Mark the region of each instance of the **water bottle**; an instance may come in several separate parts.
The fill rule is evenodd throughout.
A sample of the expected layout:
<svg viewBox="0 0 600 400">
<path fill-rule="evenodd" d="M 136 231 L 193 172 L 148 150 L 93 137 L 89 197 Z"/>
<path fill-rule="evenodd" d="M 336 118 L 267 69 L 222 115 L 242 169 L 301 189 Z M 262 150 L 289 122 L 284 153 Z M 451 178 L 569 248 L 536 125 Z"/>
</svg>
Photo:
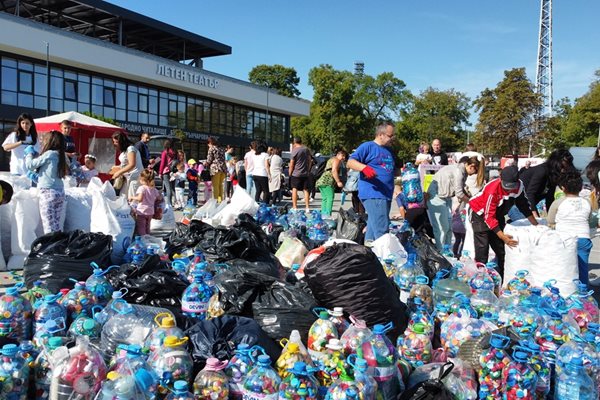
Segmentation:
<svg viewBox="0 0 600 400">
<path fill-rule="evenodd" d="M 385 334 L 388 330 L 392 329 L 394 324 L 390 323 L 385 325 L 376 324 L 373 328 L 373 335 L 366 341 L 362 345 L 357 353 L 358 357 L 365 359 L 373 372 L 373 377 L 378 383 L 378 393 L 385 398 L 396 398 L 399 393 L 404 390 L 402 382 L 399 378 L 399 372 L 396 366 L 397 359 L 397 355 L 395 347 Z"/>
<path fill-rule="evenodd" d="M 509 310 L 507 323 L 520 338 L 525 340 L 532 338 L 538 328 L 543 322 L 537 309 L 537 305 L 533 301 L 527 298 Z"/>
<path fill-rule="evenodd" d="M 36 392 L 36 399 L 48 399 L 49 397 L 50 386 L 52 374 L 52 366 L 50 363 L 51 356 L 54 350 L 63 345 L 63 340 L 59 337 L 51 337 L 48 342 L 47 345 L 43 346 L 41 351 L 34 362 L 34 377 Z"/>
<path fill-rule="evenodd" d="M 11 399 L 27 399 L 29 384 L 29 366 L 22 358 L 17 356 L 18 350 L 18 346 L 14 344 L 5 344 L 0 351 L 0 376 L 11 376 L 13 385 L 11 389 L 1 392 L 0 398 Z"/>
<path fill-rule="evenodd" d="M 417 266 L 416 261 L 416 254 L 412 253 L 408 255 L 408 259 L 406 263 L 399 268 L 396 273 L 394 279 L 401 291 L 400 295 L 400 299 L 403 303 L 407 303 L 412 287 L 416 282 L 416 277 L 424 274 L 423 270 Z"/>
<path fill-rule="evenodd" d="M 552 285 L 551 281 L 547 281 L 549 282 L 544 283 L 544 287 L 549 290 L 549 294 L 543 295 L 539 302 L 539 308 L 543 310 L 546 309 L 552 309 L 557 311 L 562 314 L 567 314 L 567 307 L 565 299 L 560 295 L 560 289 Z"/>
<path fill-rule="evenodd" d="M 111 299 L 101 311 L 94 314 L 94 319 L 102 325 L 106 323 L 110 317 L 116 313 L 112 306 L 115 300 L 119 300 L 123 298 L 127 293 L 128 291 L 125 287 L 111 293 Z"/>
<path fill-rule="evenodd" d="M 331 338 L 326 346 L 326 350 L 320 363 L 319 364 L 320 369 L 316 374 L 319 384 L 323 387 L 328 387 L 336 377 L 341 375 L 346 369 L 344 362 L 345 359 L 342 352 L 343 348 L 339 339 Z"/>
<path fill-rule="evenodd" d="M 507 286 L 506 284 L 506 289 L 510 291 L 515 290 L 523 293 L 524 294 L 528 294 L 531 283 L 525 278 L 529 275 L 529 271 L 525 270 L 519 270 L 515 272 L 515 277 L 508 281 Z"/>
<path fill-rule="evenodd" d="M 111 300 L 114 289 L 105 277 L 105 274 L 112 269 L 119 268 L 119 266 L 114 265 L 109 267 L 105 270 L 102 270 L 94 261 L 90 264 L 93 269 L 93 273 L 85 282 L 86 289 L 92 293 L 96 298 L 97 304 L 104 306 Z"/>
<path fill-rule="evenodd" d="M 229 379 L 223 370 L 227 365 L 227 361 L 221 361 L 216 358 L 207 358 L 205 367 L 197 374 L 193 384 L 193 390 L 194 394 L 198 399 L 217 400 L 229 400 Z"/>
<path fill-rule="evenodd" d="M 594 318 L 588 308 L 587 310 L 584 304 L 578 297 L 574 297 L 567 300 L 567 315 L 575 321 L 579 327 L 582 333 L 588 331 L 588 324 L 595 322 Z"/>
<path fill-rule="evenodd" d="M 493 396 L 494 399 L 500 399 L 503 391 L 502 380 L 502 370 L 509 364 L 511 360 L 505 350 L 510 343 L 510 338 L 497 334 L 492 334 L 489 341 L 490 347 L 484 350 L 479 357 L 479 365 L 477 369 L 479 380 L 480 388 L 486 388 L 488 391 L 488 396 Z"/>
<path fill-rule="evenodd" d="M 308 237 L 312 240 L 318 242 L 322 242 L 327 240 L 329 236 L 328 234 L 327 227 L 323 220 L 320 212 L 315 209 L 312 213 L 312 217 L 307 224 Z"/>
<path fill-rule="evenodd" d="M 153 351 L 162 346 L 164 341 L 167 336 L 174 336 L 181 339 L 185 336 L 182 330 L 176 326 L 176 322 L 170 313 L 159 313 L 155 318 L 156 327 L 154 327 L 151 333 L 146 340 L 144 347 L 152 351 Z"/>
<path fill-rule="evenodd" d="M 433 338 L 434 330 L 434 319 L 428 311 L 426 307 L 423 303 L 420 298 L 414 298 L 414 304 L 415 310 L 409 316 L 408 328 L 406 329 L 412 330 L 416 324 L 422 324 L 424 332 L 431 338 Z"/>
<path fill-rule="evenodd" d="M 267 204 L 261 202 L 257 211 L 255 215 L 255 218 L 258 224 L 261 225 L 267 223 L 267 219 L 269 212 Z"/>
<path fill-rule="evenodd" d="M 329 313 L 326 311 L 319 311 L 318 318 L 311 326 L 308 335 L 308 351 L 312 360 L 316 363 L 322 360 L 327 344 L 331 338 L 338 338 L 337 328 L 329 318 Z"/>
<path fill-rule="evenodd" d="M 187 273 L 188 269 L 188 266 L 191 261 L 188 257 L 180 257 L 178 258 L 174 258 L 171 264 L 171 268 L 175 271 L 182 280 L 187 281 L 188 279 Z"/>
<path fill-rule="evenodd" d="M 529 355 L 528 360 L 529 365 L 531 366 L 536 373 L 538 377 L 535 390 L 535 398 L 540 399 L 546 399 L 550 393 L 552 376 L 552 371 L 555 365 L 555 359 L 550 360 L 547 355 L 542 353 L 540 346 L 531 340 L 524 340 L 519 342 L 519 345 L 526 349 L 527 349 Z"/>
<path fill-rule="evenodd" d="M 410 364 L 414 368 L 430 363 L 432 360 L 433 349 L 431 340 L 426 330 L 425 326 L 421 323 L 416 323 L 410 329 L 406 329 L 403 336 L 399 336 L 397 340 L 397 347 L 399 356 Z"/>
<path fill-rule="evenodd" d="M 173 383 L 179 380 L 190 381 L 192 377 L 193 362 L 191 357 L 187 350 L 188 337 L 178 338 L 174 336 L 169 336 L 165 338 L 162 346 L 148 356 L 148 363 L 159 378 L 160 385 L 159 392 L 163 394 L 173 389 Z"/>
<path fill-rule="evenodd" d="M 347 330 L 350 325 L 349 321 L 344 317 L 344 312 L 342 307 L 334 307 L 333 310 L 329 310 L 330 317 L 330 321 L 333 323 L 337 330 L 338 336 L 339 338 Z"/>
<path fill-rule="evenodd" d="M 117 358 L 112 370 L 122 376 L 129 376 L 133 378 L 137 390 L 135 399 L 140 398 L 150 400 L 156 399 L 158 391 L 159 378 L 150 366 L 146 360 L 146 354 L 142 351 L 142 347 L 138 345 L 129 345 L 119 347 L 126 353 L 122 356 Z"/>
<path fill-rule="evenodd" d="M 598 367 L 598 355 L 596 351 L 594 343 L 595 337 L 591 332 L 588 332 L 583 335 L 574 335 L 572 340 L 561 345 L 556 352 L 556 372 L 557 376 L 561 374 L 566 365 L 570 363 L 575 358 L 581 358 L 583 368 L 588 375 L 593 378 L 596 378 L 595 373 Z"/>
<path fill-rule="evenodd" d="M 193 394 L 188 391 L 188 384 L 185 380 L 181 380 L 174 382 L 173 387 L 174 387 L 172 391 L 164 400 L 196 400 L 196 398 Z"/>
<path fill-rule="evenodd" d="M 420 275 L 415 278 L 415 284 L 411 289 L 409 295 L 407 303 L 408 311 L 411 312 L 416 310 L 416 306 L 414 302 L 417 297 L 421 299 L 421 302 L 426 308 L 429 313 L 433 313 L 433 292 L 429 284 L 429 278 L 424 275 Z"/>
<path fill-rule="evenodd" d="M 131 263 L 135 257 L 143 256 L 144 252 L 144 245 L 141 236 L 135 236 L 134 240 L 129 247 L 128 247 L 124 256 L 124 262 Z"/>
<path fill-rule="evenodd" d="M 495 291 L 495 283 L 492 277 L 488 274 L 487 269 L 483 263 L 477 263 L 477 272 L 473 275 L 469 281 L 469 285 L 473 294 L 478 290 L 486 290 Z"/>
<path fill-rule="evenodd" d="M 325 397 L 324 395 L 325 400 L 341 400 L 358 399 L 358 393 L 360 393 L 360 389 L 357 384 L 355 380 L 349 375 L 344 372 L 334 380 L 330 387 L 320 387 L 319 390 L 320 393 L 326 392 Z M 321 394 L 319 397 L 320 399 L 324 396 Z"/>
<path fill-rule="evenodd" d="M 206 268 L 207 264 L 203 252 L 199 249 L 195 249 L 191 261 L 187 264 L 187 268 L 186 275 L 187 279 L 190 283 L 193 282 L 194 276 L 197 274 L 201 274 L 206 272 Z"/>
<path fill-rule="evenodd" d="M 351 325 L 345 331 L 340 338 L 340 340 L 344 349 L 344 355 L 349 356 L 352 354 L 356 354 L 357 350 L 362 344 L 366 340 L 372 335 L 371 331 L 367 326 L 365 320 L 360 320 L 352 316 L 350 316 Z"/>
<path fill-rule="evenodd" d="M 18 342 L 30 339 L 32 334 L 32 307 L 30 302 L 18 292 L 24 286 L 21 282 L 7 289 L 4 295 L 0 296 L 0 335 Z"/>
<path fill-rule="evenodd" d="M 503 400 L 516 400 L 520 399 L 529 400 L 533 400 L 537 381 L 537 376 L 534 370 L 528 364 L 528 357 L 527 350 L 519 346 L 515 346 L 512 359 L 502 371 L 502 386 L 504 390 Z"/>
<path fill-rule="evenodd" d="M 183 210 L 183 216 L 184 220 L 188 220 L 188 221 L 192 219 L 196 211 L 196 209 L 191 199 L 187 201 L 187 203 Z"/>
<path fill-rule="evenodd" d="M 477 313 L 478 317 L 482 317 L 484 314 L 489 313 L 493 314 L 497 313 L 498 303 L 498 297 L 494 294 L 493 289 L 482 289 L 484 288 L 476 290 L 470 299 L 470 303 Z"/>
<path fill-rule="evenodd" d="M 348 361 L 354 368 L 354 377 L 356 385 L 360 392 L 363 396 L 364 400 L 375 400 L 377 395 L 377 387 L 378 389 L 377 381 L 373 377 L 369 371 L 368 365 L 367 361 L 361 358 L 357 358 L 353 355 L 354 363 L 350 360 Z"/>
<path fill-rule="evenodd" d="M 243 398 L 246 400 L 274 400 L 278 399 L 278 390 L 281 383 L 281 379 L 276 372 L 271 366 L 271 361 L 268 355 L 260 355 L 255 366 L 248 374 L 243 385 Z"/>
<path fill-rule="evenodd" d="M 312 360 L 307 350 L 302 342 L 299 331 L 293 330 L 290 335 L 289 340 L 284 338 L 279 342 L 284 348 L 276 362 L 277 371 L 281 378 L 286 378 L 289 374 L 289 370 L 294 366 L 296 362 L 302 362 L 309 366 L 313 366 Z"/>
<path fill-rule="evenodd" d="M 145 398 L 144 394 L 139 392 L 136 386 L 135 378 L 130 374 L 121 374 L 115 371 L 112 371 L 107 374 L 107 380 L 103 382 L 102 387 L 97 398 L 102 399 L 143 399 Z"/>
<path fill-rule="evenodd" d="M 542 351 L 554 356 L 559 347 L 573 338 L 575 334 L 579 333 L 579 329 L 575 322 L 568 318 L 564 318 L 559 312 L 549 309 L 543 310 L 546 315 L 544 318 L 544 322 L 539 326 L 534 335 L 535 341 L 540 346 Z"/>
<path fill-rule="evenodd" d="M 57 322 L 62 321 L 63 325 L 67 318 L 67 314 L 66 309 L 63 305 L 59 303 L 59 299 L 62 297 L 60 293 L 55 295 L 46 295 L 43 299 L 39 301 L 34 314 L 34 331 L 37 332 L 44 329 L 46 321 L 52 320 Z M 64 336 L 66 333 L 66 327 L 64 332 L 57 332 Z"/>
<path fill-rule="evenodd" d="M 421 181 L 419 172 L 415 166 L 411 163 L 407 163 L 404 168 L 401 175 L 402 181 L 402 187 L 403 193 L 406 198 L 407 202 L 412 203 L 417 203 L 421 204 L 424 200 L 423 192 L 421 186 Z"/>
<path fill-rule="evenodd" d="M 263 348 L 259 346 L 252 346 L 252 347 L 245 343 L 240 343 L 235 351 L 233 356 L 226 367 L 225 372 L 229 379 L 229 395 L 234 400 L 241 400 L 242 398 L 243 382 L 247 374 L 253 368 L 255 359 L 254 355 L 258 352 L 265 354 L 265 352 Z"/>
<path fill-rule="evenodd" d="M 34 282 L 32 288 L 25 292 L 23 295 L 30 303 L 35 311 L 39 301 L 43 299 L 47 295 L 53 294 L 49 290 L 43 287 L 43 283 L 40 279 Z"/>
<path fill-rule="evenodd" d="M 71 324 L 68 331 L 68 335 L 72 337 L 83 336 L 87 336 L 91 339 L 96 339 L 100 338 L 102 327 L 94 318 L 82 314 L 74 321 Z"/>
<path fill-rule="evenodd" d="M 285 379 L 284 377 L 279 387 L 279 399 L 294 399 L 317 400 L 317 397 L 319 386 L 317 381 L 313 374 L 316 369 L 308 367 L 304 362 L 299 361 L 295 363 L 293 367 L 288 370 Z"/>
<path fill-rule="evenodd" d="M 556 382 L 556 386 L 554 398 L 556 400 L 592 400 L 597 399 L 598 394 L 597 393 L 596 388 L 592 380 L 585 371 L 583 361 L 581 357 L 574 357 L 564 368 L 562 374 L 557 375 Z"/>
<path fill-rule="evenodd" d="M 502 286 L 502 278 L 501 276 L 496 269 L 498 265 L 494 262 L 489 262 L 484 265 L 488 274 L 492 279 L 494 283 L 494 292 L 498 297 L 500 294 L 500 290 Z"/>
<path fill-rule="evenodd" d="M 207 316 L 208 304 L 213 294 L 213 290 L 205 281 L 213 279 L 211 273 L 205 273 L 203 274 L 197 274 L 194 276 L 194 280 L 184 291 L 182 295 L 182 310 L 183 314 L 195 320 L 201 321 L 205 320 Z"/>
<path fill-rule="evenodd" d="M 97 304 L 97 300 L 93 293 L 86 289 L 86 284 L 82 281 L 78 282 L 74 279 L 70 279 L 75 282 L 74 288 L 69 291 L 60 301 L 67 311 L 67 319 L 68 323 L 72 322 L 83 313 L 86 315 L 92 315 L 92 307 Z"/>
</svg>

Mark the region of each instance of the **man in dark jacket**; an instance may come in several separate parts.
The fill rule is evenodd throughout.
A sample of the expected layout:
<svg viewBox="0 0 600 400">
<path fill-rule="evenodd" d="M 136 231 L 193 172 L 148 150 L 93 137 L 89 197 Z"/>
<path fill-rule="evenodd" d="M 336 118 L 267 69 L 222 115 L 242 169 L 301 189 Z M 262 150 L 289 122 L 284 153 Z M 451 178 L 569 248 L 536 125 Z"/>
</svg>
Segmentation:
<svg viewBox="0 0 600 400">
<path fill-rule="evenodd" d="M 534 226 L 538 224 L 530 209 L 529 204 L 524 192 L 524 186 L 518 176 L 518 170 L 516 166 L 508 166 L 501 171 L 501 176 L 489 182 L 481 191 L 471 198 L 469 205 L 471 210 L 470 217 L 474 234 L 475 260 L 486 264 L 489 254 L 490 245 L 497 256 L 498 272 L 504 276 L 505 244 L 511 247 L 517 246 L 518 242 L 510 235 L 505 234 L 503 230 L 505 226 L 505 217 L 510 209 L 514 204 Z"/>
<path fill-rule="evenodd" d="M 440 140 L 436 138 L 432 142 L 430 154 L 432 158 L 432 165 L 448 165 L 448 157 L 446 153 L 442 151 L 442 146 Z"/>
</svg>

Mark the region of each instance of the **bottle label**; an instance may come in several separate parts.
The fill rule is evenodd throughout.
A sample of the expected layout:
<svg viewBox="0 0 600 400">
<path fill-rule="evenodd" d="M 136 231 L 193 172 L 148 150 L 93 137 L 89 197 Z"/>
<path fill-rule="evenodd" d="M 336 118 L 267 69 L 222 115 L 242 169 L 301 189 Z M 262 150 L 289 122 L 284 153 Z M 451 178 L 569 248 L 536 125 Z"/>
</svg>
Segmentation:
<svg viewBox="0 0 600 400">
<path fill-rule="evenodd" d="M 374 370 L 374 378 L 379 382 L 387 381 L 387 380 L 391 379 L 396 372 L 397 370 L 395 366 L 390 366 L 388 367 L 375 367 Z"/>
<path fill-rule="evenodd" d="M 269 394 L 251 393 L 244 391 L 242 399 L 245 400 L 276 400 L 279 398 L 278 393 Z"/>
<path fill-rule="evenodd" d="M 194 301 L 188 301 L 182 300 L 182 312 L 198 313 L 198 314 L 207 312 L 208 307 L 208 303 L 206 302 Z"/>
</svg>

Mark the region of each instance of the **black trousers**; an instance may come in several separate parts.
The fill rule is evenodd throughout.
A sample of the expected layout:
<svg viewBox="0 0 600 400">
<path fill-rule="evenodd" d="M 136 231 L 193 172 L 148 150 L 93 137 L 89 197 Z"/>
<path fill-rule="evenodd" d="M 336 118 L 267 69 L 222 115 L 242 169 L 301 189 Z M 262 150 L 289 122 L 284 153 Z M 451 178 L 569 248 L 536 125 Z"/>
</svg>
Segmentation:
<svg viewBox="0 0 600 400">
<path fill-rule="evenodd" d="M 491 247 L 496 254 L 498 266 L 497 270 L 504 279 L 504 270 L 505 252 L 504 243 L 491 229 L 479 232 L 474 232 L 474 237 L 475 259 L 478 262 L 487 263 L 489 254 L 489 247 Z"/>
<path fill-rule="evenodd" d="M 256 187 L 255 201 L 258 202 L 260 201 L 261 194 L 264 194 L 262 202 L 268 204 L 270 200 L 270 195 L 268 181 L 267 177 L 253 175 L 253 180 Z"/>
</svg>

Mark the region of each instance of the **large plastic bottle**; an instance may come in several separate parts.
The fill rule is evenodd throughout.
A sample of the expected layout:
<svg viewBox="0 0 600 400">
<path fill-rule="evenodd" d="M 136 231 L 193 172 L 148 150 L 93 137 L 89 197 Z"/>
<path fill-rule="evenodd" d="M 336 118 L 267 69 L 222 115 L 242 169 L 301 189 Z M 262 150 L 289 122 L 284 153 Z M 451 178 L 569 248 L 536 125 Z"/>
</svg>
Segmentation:
<svg viewBox="0 0 600 400">
<path fill-rule="evenodd" d="M 167 336 L 174 336 L 182 339 L 185 336 L 182 330 L 176 326 L 176 322 L 170 313 L 160 313 L 154 318 L 156 325 L 148 337 L 147 338 L 144 347 L 150 351 L 154 351 L 163 344 L 164 340 Z"/>
<path fill-rule="evenodd" d="M 309 366 L 313 366 L 312 360 L 306 348 L 302 342 L 299 331 L 293 330 L 290 335 L 290 339 L 281 339 L 280 344 L 284 346 L 284 348 L 276 362 L 276 368 L 281 378 L 286 378 L 289 374 L 289 370 L 292 369 L 296 362 L 302 362 Z"/>
<path fill-rule="evenodd" d="M 493 290 L 493 284 L 491 289 L 486 289 L 482 288 L 475 290 L 470 299 L 471 305 L 475 310 L 480 318 L 487 312 L 494 313 L 498 306 L 498 299 Z"/>
<path fill-rule="evenodd" d="M 307 366 L 304 362 L 299 361 L 294 364 L 293 368 L 288 369 L 286 377 L 282 381 L 279 387 L 279 399 L 292 399 L 317 400 L 317 396 L 319 388 L 318 382 L 313 375 L 315 369 Z"/>
<path fill-rule="evenodd" d="M 518 291 L 524 295 L 528 294 L 531 284 L 526 278 L 529 274 L 529 271 L 525 270 L 517 270 L 513 278 L 509 280 L 505 288 L 510 291 L 514 290 Z"/>
<path fill-rule="evenodd" d="M 322 359 L 326 348 L 326 344 L 333 338 L 338 338 L 337 328 L 329 318 L 329 313 L 326 311 L 320 311 L 318 315 L 319 318 L 314 322 L 309 330 L 308 337 L 307 347 L 312 360 L 316 363 Z"/>
<path fill-rule="evenodd" d="M 360 389 L 357 384 L 353 377 L 349 375 L 345 372 L 338 376 L 334 381 L 329 388 L 320 387 L 320 391 L 322 392 L 326 390 L 325 400 L 350 400 L 359 399 L 358 394 L 360 393 Z"/>
<path fill-rule="evenodd" d="M 414 304 L 415 310 L 409 316 L 408 326 L 407 330 L 412 330 L 415 324 L 419 323 L 423 325 L 423 332 L 433 339 L 435 325 L 434 324 L 434 320 L 432 316 L 428 311 L 424 303 L 418 297 L 414 299 Z"/>
<path fill-rule="evenodd" d="M 421 323 L 416 323 L 409 329 L 405 330 L 404 335 L 398 337 L 397 345 L 398 349 L 398 353 L 401 358 L 405 360 L 414 368 L 431 362 L 432 360 L 433 349 L 431 339 L 426 331 L 426 327 Z"/>
<path fill-rule="evenodd" d="M 333 310 L 329 310 L 330 316 L 330 320 L 336 328 L 338 333 L 339 338 L 347 329 L 350 325 L 349 321 L 344 317 L 344 311 L 342 307 L 334 307 Z"/>
<path fill-rule="evenodd" d="M 123 259 L 124 262 L 129 263 L 133 262 L 135 256 L 139 259 L 139 258 L 144 256 L 145 251 L 143 242 L 141 236 L 135 236 L 133 241 L 127 249 Z"/>
<path fill-rule="evenodd" d="M 102 270 L 97 263 L 93 262 L 90 264 L 93 269 L 93 273 L 85 282 L 86 289 L 94 294 L 98 305 L 105 306 L 111 299 L 114 288 L 108 281 L 105 276 L 107 272 L 113 269 L 119 268 L 119 266 L 114 265 L 109 267 L 105 270 Z"/>
<path fill-rule="evenodd" d="M 30 302 L 18 292 L 23 286 L 22 282 L 7 289 L 5 294 L 0 297 L 0 335 L 19 342 L 30 339 L 32 335 L 32 307 Z"/>
<path fill-rule="evenodd" d="M 187 264 L 186 276 L 191 283 L 196 273 L 202 273 L 206 272 L 206 263 L 205 257 L 201 249 L 195 248 L 193 255 Z"/>
<path fill-rule="evenodd" d="M 573 358 L 581 358 L 584 370 L 593 378 L 599 361 L 594 344 L 595 338 L 593 334 L 590 332 L 583 335 L 574 335 L 571 340 L 561 345 L 556 352 L 556 373 L 557 375 L 561 374 L 566 365 L 570 363 Z"/>
<path fill-rule="evenodd" d="M 47 345 L 42 347 L 42 350 L 34 362 L 34 379 L 36 391 L 36 399 L 48 399 L 49 395 L 52 373 L 52 366 L 50 363 L 51 356 L 54 350 L 63 345 L 63 339 L 59 337 L 51 337 L 48 342 Z"/>
<path fill-rule="evenodd" d="M 68 335 L 72 337 L 81 336 L 85 335 L 92 339 L 96 339 L 100 338 L 102 327 L 95 319 L 82 314 L 71 324 L 68 331 Z"/>
<path fill-rule="evenodd" d="M 536 306 L 530 298 L 526 298 L 515 307 L 513 307 L 509 310 L 508 315 L 507 325 L 511 326 L 515 333 L 518 334 L 521 339 L 531 339 L 540 325 L 543 321 Z"/>
<path fill-rule="evenodd" d="M 194 394 L 198 400 L 229 400 L 229 380 L 224 370 L 227 365 L 227 361 L 221 361 L 216 358 L 208 358 L 204 369 L 197 374 L 193 384 L 193 390 Z"/>
<path fill-rule="evenodd" d="M 5 344 L 0 351 L 0 376 L 11 376 L 13 384 L 11 388 L 2 388 L 0 392 L 0 398 L 7 399 L 26 400 L 28 395 L 29 379 L 29 367 L 22 358 L 17 356 L 18 346 L 14 344 Z"/>
<path fill-rule="evenodd" d="M 392 329 L 394 324 L 390 323 L 385 325 L 376 324 L 373 328 L 373 335 L 361 345 L 360 349 L 357 353 L 358 357 L 365 359 L 373 372 L 373 376 L 378 383 L 378 393 L 385 398 L 395 398 L 403 389 L 402 382 L 399 377 L 399 371 L 396 366 L 397 358 L 397 353 L 395 347 L 385 334 L 388 330 Z"/>
<path fill-rule="evenodd" d="M 73 279 L 71 280 L 75 283 L 74 288 L 69 291 L 60 301 L 67 311 L 67 319 L 68 323 L 72 322 L 83 313 L 92 316 L 92 307 L 97 304 L 97 300 L 93 293 L 86 288 L 86 284 L 82 281 L 78 282 Z"/>
<path fill-rule="evenodd" d="M 49 290 L 43 287 L 43 282 L 40 280 L 36 280 L 38 281 L 33 282 L 33 286 L 27 291 L 22 295 L 30 302 L 34 310 L 37 308 L 38 302 L 44 298 L 44 296 L 52 294 Z"/>
<path fill-rule="evenodd" d="M 213 294 L 213 290 L 206 282 L 212 279 L 212 275 L 209 273 L 199 273 L 194 276 L 194 280 L 184 291 L 182 295 L 182 310 L 183 314 L 193 319 L 200 321 L 205 320 L 207 316 L 208 304 Z"/>
<path fill-rule="evenodd" d="M 533 400 L 537 381 L 537 376 L 534 370 L 528 363 L 528 357 L 527 350 L 519 346 L 515 346 L 512 357 L 512 361 L 508 363 L 502 372 L 502 386 L 504 389 L 503 400 Z"/>
<path fill-rule="evenodd" d="M 173 389 L 173 382 L 178 380 L 191 381 L 192 377 L 192 372 L 193 362 L 191 357 L 187 350 L 188 337 L 178 338 L 174 336 L 168 336 L 164 341 L 163 345 L 155 351 L 151 353 L 148 358 L 148 363 L 160 380 L 160 385 L 159 392 L 163 394 Z"/>
<path fill-rule="evenodd" d="M 157 396 L 158 392 L 159 378 L 146 360 L 147 355 L 142 351 L 142 347 L 138 345 L 130 345 L 121 347 L 125 352 L 124 356 L 117 358 L 112 370 L 122 376 L 130 376 L 134 378 L 134 382 L 137 389 L 136 393 L 139 398 L 145 400 L 154 400 Z"/>
<path fill-rule="evenodd" d="M 107 374 L 106 380 L 102 384 L 102 386 L 96 398 L 100 400 L 126 399 L 137 400 L 145 400 L 144 394 L 140 392 L 138 388 L 136 387 L 135 378 L 132 374 L 121 374 L 115 371 L 112 371 Z"/>
<path fill-rule="evenodd" d="M 421 186 L 421 181 L 419 172 L 415 166 L 411 163 L 407 163 L 404 168 L 401 175 L 402 183 L 403 193 L 409 203 L 423 203 L 423 192 Z"/>
<path fill-rule="evenodd" d="M 196 400 L 196 398 L 193 394 L 188 391 L 188 382 L 181 380 L 174 382 L 173 388 L 172 392 L 168 394 L 165 400 Z"/>
<path fill-rule="evenodd" d="M 326 387 L 330 385 L 335 377 L 341 375 L 346 369 L 344 364 L 345 358 L 342 352 L 343 348 L 339 339 L 331 338 L 326 346 L 326 351 L 320 364 L 320 370 L 315 374 L 321 386 Z"/>
<path fill-rule="evenodd" d="M 480 388 L 487 387 L 489 395 L 496 399 L 500 399 L 503 391 L 502 380 L 502 370 L 509 364 L 511 360 L 505 350 L 510 343 L 510 338 L 497 334 L 492 334 L 489 341 L 490 347 L 484 350 L 479 357 L 479 366 L 476 368 L 479 380 Z"/>
<path fill-rule="evenodd" d="M 344 349 L 344 353 L 347 357 L 352 354 L 356 354 L 357 350 L 362 344 L 366 340 L 372 335 L 371 331 L 367 326 L 365 321 L 357 319 L 351 315 L 350 318 L 351 324 L 347 330 L 341 336 L 340 340 Z"/>
<path fill-rule="evenodd" d="M 401 301 L 406 304 L 408 300 L 411 290 L 413 286 L 416 282 L 416 277 L 420 275 L 424 275 L 423 271 L 416 263 L 416 254 L 410 252 L 407 262 L 398 269 L 394 278 L 394 280 L 400 289 L 401 290 L 400 297 Z"/>
<path fill-rule="evenodd" d="M 598 395 L 595 385 L 589 375 L 585 372 L 582 358 L 578 357 L 574 357 L 564 368 L 562 374 L 558 374 L 556 378 L 556 385 L 554 397 L 555 400 L 596 400 Z"/>
<path fill-rule="evenodd" d="M 501 276 L 496 269 L 499 266 L 494 262 L 492 261 L 485 264 L 486 269 L 489 276 L 491 277 L 494 282 L 494 292 L 498 297 L 500 294 L 500 290 L 502 286 L 502 278 Z"/>
<path fill-rule="evenodd" d="M 113 309 L 112 305 L 115 300 L 119 300 L 123 298 L 127 293 L 129 289 L 123 288 L 112 292 L 111 299 L 102 310 L 94 315 L 94 319 L 102 325 L 104 325 L 112 315 L 113 315 L 117 312 Z"/>
<path fill-rule="evenodd" d="M 44 324 L 49 320 L 53 320 L 57 322 L 62 321 L 62 324 L 65 325 L 67 317 L 66 307 L 59 303 L 59 299 L 62 297 L 60 293 L 55 295 L 46 295 L 43 299 L 38 302 L 38 306 L 34 313 L 34 331 L 36 332 L 44 328 Z M 65 330 L 62 334 L 63 336 L 66 332 L 66 327 Z"/>
<path fill-rule="evenodd" d="M 271 361 L 268 355 L 260 355 L 255 366 L 248 374 L 244 381 L 243 390 L 243 398 L 246 400 L 274 400 L 278 399 L 278 390 L 281 383 L 281 379 L 276 372 L 271 366 Z"/>
<path fill-rule="evenodd" d="M 376 400 L 378 386 L 377 382 L 373 377 L 369 370 L 367 361 L 361 358 L 357 358 L 354 363 L 354 377 L 356 384 L 360 391 L 364 400 Z"/>
<path fill-rule="evenodd" d="M 235 353 L 225 368 L 225 372 L 229 379 L 229 395 L 232 400 L 241 400 L 242 398 L 243 382 L 249 371 L 253 368 L 255 361 L 254 354 L 260 352 L 265 353 L 261 346 L 252 346 L 252 347 L 245 343 L 240 343 L 234 353 Z"/>
<path fill-rule="evenodd" d="M 429 284 L 429 278 L 424 275 L 420 275 L 415 278 L 415 283 L 410 291 L 408 300 L 407 304 L 409 313 L 416 310 L 416 306 L 414 302 L 417 297 L 421 299 L 422 304 L 424 304 L 428 312 L 432 313 L 434 308 L 433 299 L 433 292 Z"/>
</svg>

